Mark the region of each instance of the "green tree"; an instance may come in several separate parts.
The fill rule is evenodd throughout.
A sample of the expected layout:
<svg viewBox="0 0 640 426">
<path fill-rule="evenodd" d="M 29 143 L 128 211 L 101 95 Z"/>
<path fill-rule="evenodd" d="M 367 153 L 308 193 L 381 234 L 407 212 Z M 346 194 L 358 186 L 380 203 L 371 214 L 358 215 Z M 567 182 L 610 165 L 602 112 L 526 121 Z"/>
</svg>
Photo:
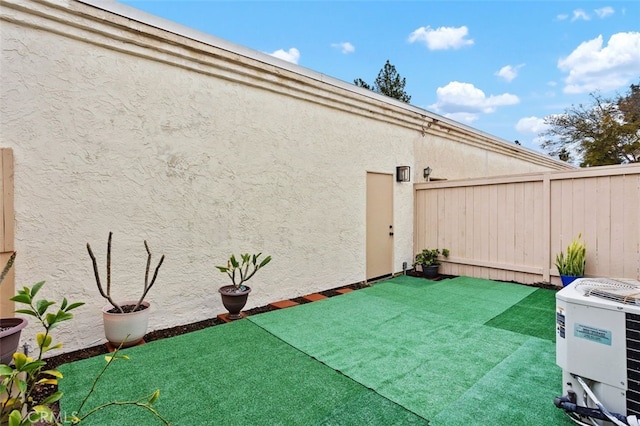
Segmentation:
<svg viewBox="0 0 640 426">
<path fill-rule="evenodd" d="M 628 93 L 613 99 L 607 99 L 598 94 L 590 94 L 593 101 L 590 105 L 580 104 L 567 109 L 563 114 L 549 116 L 544 119 L 549 128 L 539 136 L 544 138 L 542 148 L 548 151 L 550 155 L 557 157 L 562 160 L 579 162 L 581 167 L 632 163 L 640 161 L 640 85 L 632 84 Z"/>
<path fill-rule="evenodd" d="M 395 66 L 393 65 L 387 60 L 384 66 L 380 71 L 373 85 L 373 87 L 360 78 L 354 80 L 355 85 L 399 100 L 408 104 L 411 98 L 405 91 L 406 79 L 400 77 L 396 70 Z"/>
</svg>

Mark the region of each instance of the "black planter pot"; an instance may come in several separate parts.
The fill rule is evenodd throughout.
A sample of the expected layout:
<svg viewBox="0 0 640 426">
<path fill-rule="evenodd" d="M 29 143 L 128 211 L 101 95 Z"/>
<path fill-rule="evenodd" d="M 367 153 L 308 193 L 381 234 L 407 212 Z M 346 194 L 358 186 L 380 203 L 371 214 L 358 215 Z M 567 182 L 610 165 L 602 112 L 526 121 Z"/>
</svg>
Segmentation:
<svg viewBox="0 0 640 426">
<path fill-rule="evenodd" d="M 426 278 L 435 278 L 439 276 L 439 266 L 441 265 L 437 264 L 439 265 L 427 265 L 429 266 L 422 265 L 422 276 Z"/>
<path fill-rule="evenodd" d="M 219 288 L 219 292 L 221 295 L 223 304 L 229 313 L 227 317 L 232 320 L 238 319 L 242 318 L 241 312 L 246 304 L 251 288 L 247 286 L 242 286 L 240 290 L 238 290 L 232 285 L 228 285 Z"/>
</svg>

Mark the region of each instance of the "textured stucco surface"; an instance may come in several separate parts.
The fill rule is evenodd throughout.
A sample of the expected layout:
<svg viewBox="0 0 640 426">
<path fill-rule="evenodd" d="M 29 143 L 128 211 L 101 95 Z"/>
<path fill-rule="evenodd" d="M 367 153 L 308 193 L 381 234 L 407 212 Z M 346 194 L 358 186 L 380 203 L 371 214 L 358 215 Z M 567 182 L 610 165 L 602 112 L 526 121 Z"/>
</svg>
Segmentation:
<svg viewBox="0 0 640 426">
<path fill-rule="evenodd" d="M 13 148 L 15 158 L 16 286 L 47 280 L 43 296 L 88 303 L 76 311 L 76 319 L 61 326 L 57 334 L 67 351 L 104 342 L 99 308 L 105 304 L 97 292 L 85 243 L 91 242 L 104 275 L 107 234 L 114 231 L 112 270 L 113 293 L 116 299 L 137 298 L 142 289 L 146 256 L 142 240 L 147 240 L 157 262 L 161 254 L 167 255 L 156 285 L 147 298 L 152 303 L 151 330 L 202 320 L 224 312 L 217 290 L 227 279 L 214 268 L 233 252 L 260 251 L 273 256 L 273 261 L 249 283 L 253 288 L 247 308 L 365 280 L 365 172 L 393 173 L 396 165 L 412 165 L 413 181 L 422 181 L 422 167 L 431 166 L 436 177 L 451 179 L 543 170 L 554 164 L 531 161 L 531 154 L 505 155 L 502 148 L 492 152 L 438 131 L 422 132 L 398 121 L 424 119 L 400 108 L 353 93 L 343 96 L 334 84 L 324 94 L 318 83 L 260 62 L 143 26 L 75 2 L 58 1 L 53 9 L 48 2 L 19 1 L 2 3 L 1 146 Z M 411 262 L 413 247 L 413 185 L 395 183 L 394 187 L 395 271 L 402 271 L 402 261 Z M 368 106 L 357 106 L 366 102 L 379 109 L 367 115 Z M 234 68 L 249 70 L 234 77 Z M 30 336 L 35 330 L 31 325 L 23 335 Z"/>
</svg>

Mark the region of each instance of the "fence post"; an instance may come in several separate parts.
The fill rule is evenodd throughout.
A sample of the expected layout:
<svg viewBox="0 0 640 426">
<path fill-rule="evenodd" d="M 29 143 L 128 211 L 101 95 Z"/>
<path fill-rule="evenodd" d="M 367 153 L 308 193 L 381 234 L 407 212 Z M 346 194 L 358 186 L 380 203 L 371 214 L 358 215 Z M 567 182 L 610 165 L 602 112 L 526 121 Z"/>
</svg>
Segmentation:
<svg viewBox="0 0 640 426">
<path fill-rule="evenodd" d="M 13 152 L 11 148 L 0 148 L 0 187 L 1 191 L 0 202 L 0 212 L 2 220 L 0 226 L 0 270 L 3 268 L 14 250 L 14 222 L 15 218 L 14 205 L 14 165 Z M 14 303 L 10 299 L 15 293 L 15 264 L 0 286 L 0 316 L 3 317 L 13 316 L 13 312 L 15 308 Z"/>
</svg>

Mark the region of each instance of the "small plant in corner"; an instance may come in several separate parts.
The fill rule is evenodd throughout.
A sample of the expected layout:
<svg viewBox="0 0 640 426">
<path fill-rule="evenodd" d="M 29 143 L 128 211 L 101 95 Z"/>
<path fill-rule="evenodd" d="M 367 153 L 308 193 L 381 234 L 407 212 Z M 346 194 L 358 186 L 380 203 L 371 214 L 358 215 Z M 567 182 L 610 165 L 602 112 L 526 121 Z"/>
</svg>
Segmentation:
<svg viewBox="0 0 640 426">
<path fill-rule="evenodd" d="M 422 275 L 426 278 L 434 278 L 438 276 L 440 263 L 439 258 L 441 252 L 443 257 L 448 258 L 449 254 L 449 249 L 442 249 L 442 252 L 437 248 L 435 249 L 424 249 L 419 253 L 415 257 L 415 261 L 413 264 L 414 268 L 419 264 L 422 270 Z"/>
<path fill-rule="evenodd" d="M 238 260 L 233 253 L 228 260 L 226 266 L 215 266 L 219 271 L 226 274 L 231 280 L 232 284 L 220 287 L 218 291 L 221 295 L 223 304 L 229 312 L 227 318 L 233 320 L 242 318 L 241 311 L 244 307 L 248 298 L 251 288 L 243 284 L 250 280 L 256 273 L 259 270 L 265 266 L 272 260 L 271 256 L 266 256 L 264 259 L 260 260 L 262 253 L 254 254 L 245 253 L 240 255 Z"/>
<path fill-rule="evenodd" d="M 441 253 L 439 249 L 424 249 L 415 256 L 415 261 L 413 265 L 414 267 L 417 265 L 425 266 L 440 265 L 438 258 Z M 442 249 L 442 257 L 448 258 L 449 254 L 450 253 L 448 249 Z"/>
<path fill-rule="evenodd" d="M 586 246 L 581 239 L 581 233 L 570 243 L 565 252 L 561 252 L 556 255 L 555 265 L 562 280 L 563 285 L 567 285 L 575 279 L 575 277 L 583 277 L 585 272 L 586 260 Z M 571 278 L 564 278 L 566 277 L 573 277 Z"/>
</svg>

